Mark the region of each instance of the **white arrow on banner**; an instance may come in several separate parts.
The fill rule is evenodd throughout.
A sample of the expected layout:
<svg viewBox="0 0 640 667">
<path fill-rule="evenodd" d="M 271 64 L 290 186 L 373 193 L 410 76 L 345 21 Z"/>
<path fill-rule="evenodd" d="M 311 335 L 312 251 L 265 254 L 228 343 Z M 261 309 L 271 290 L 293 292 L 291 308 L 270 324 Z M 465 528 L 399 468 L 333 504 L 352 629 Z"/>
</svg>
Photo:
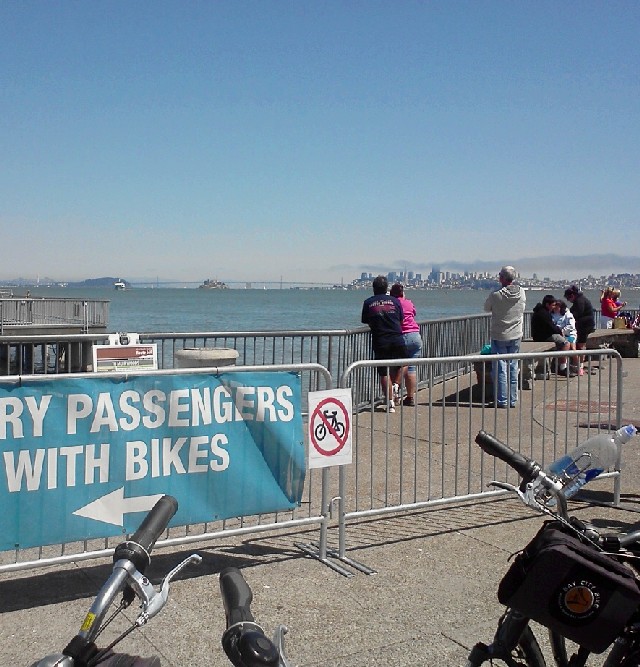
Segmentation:
<svg viewBox="0 0 640 667">
<path fill-rule="evenodd" d="M 122 527 L 124 524 L 124 514 L 136 512 L 148 512 L 162 496 L 162 494 L 128 498 L 124 498 L 124 486 L 95 500 L 73 512 L 73 514 L 83 517 Z"/>
</svg>

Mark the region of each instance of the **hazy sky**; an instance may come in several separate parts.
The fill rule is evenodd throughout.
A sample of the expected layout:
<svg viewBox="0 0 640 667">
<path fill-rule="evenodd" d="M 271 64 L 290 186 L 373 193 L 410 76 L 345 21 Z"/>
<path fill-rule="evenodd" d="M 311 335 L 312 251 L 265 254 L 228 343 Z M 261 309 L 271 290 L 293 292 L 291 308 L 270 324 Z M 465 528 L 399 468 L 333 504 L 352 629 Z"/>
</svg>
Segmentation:
<svg viewBox="0 0 640 667">
<path fill-rule="evenodd" d="M 433 265 L 515 262 L 522 258 L 575 255 L 578 274 L 606 272 L 585 256 L 601 253 L 640 256 L 640 3 L 636 1 L 348 1 L 54 1 L 3 0 L 0 6 L 0 278 L 42 276 L 70 280 L 107 275 L 192 280 L 349 280 L 365 270 L 400 269 L 428 272 Z M 608 268 L 640 272 L 640 260 L 633 261 Z M 539 274 L 554 274 L 553 262 L 540 260 Z M 561 266 L 558 273 L 567 276 L 573 267 Z"/>
</svg>

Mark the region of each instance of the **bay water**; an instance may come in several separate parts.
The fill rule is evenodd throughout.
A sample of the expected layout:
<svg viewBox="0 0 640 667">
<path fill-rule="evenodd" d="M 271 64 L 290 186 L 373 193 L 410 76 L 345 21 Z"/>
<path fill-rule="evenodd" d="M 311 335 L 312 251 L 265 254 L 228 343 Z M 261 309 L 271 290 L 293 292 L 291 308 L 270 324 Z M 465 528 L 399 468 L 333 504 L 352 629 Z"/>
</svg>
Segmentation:
<svg viewBox="0 0 640 667">
<path fill-rule="evenodd" d="M 108 330 L 112 332 L 192 332 L 354 329 L 362 326 L 360 322 L 362 303 L 373 292 L 365 290 L 291 289 L 228 289 L 224 290 L 189 288 L 136 288 L 119 292 L 111 288 L 31 288 L 31 297 L 50 297 L 95 300 L 106 300 L 110 301 Z M 488 292 L 479 290 L 438 289 L 434 290 L 407 290 L 407 296 L 415 303 L 418 321 L 482 314 Z M 563 289 L 541 291 L 528 291 L 527 296 L 527 311 L 531 309 L 547 293 L 554 293 L 556 297 L 562 298 Z M 595 307 L 599 307 L 599 292 L 585 292 Z"/>
</svg>

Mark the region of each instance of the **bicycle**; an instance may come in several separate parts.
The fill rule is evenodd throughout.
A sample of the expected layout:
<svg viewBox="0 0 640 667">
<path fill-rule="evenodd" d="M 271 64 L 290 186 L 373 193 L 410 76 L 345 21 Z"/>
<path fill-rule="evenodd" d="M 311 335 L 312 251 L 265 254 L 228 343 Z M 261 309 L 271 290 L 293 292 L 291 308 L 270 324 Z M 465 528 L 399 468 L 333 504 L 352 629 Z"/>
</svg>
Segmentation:
<svg viewBox="0 0 640 667">
<path fill-rule="evenodd" d="M 593 526 L 569 516 L 563 488 L 572 481 L 565 475 L 559 478 L 549 475 L 533 460 L 515 451 L 492 435 L 480 431 L 475 440 L 483 451 L 504 461 L 518 473 L 522 480 L 519 486 L 493 481 L 491 485 L 513 492 L 528 506 L 551 517 L 514 561 L 499 585 L 498 598 L 506 607 L 491 644 L 477 643 L 468 655 L 466 667 L 478 667 L 485 664 L 519 667 L 546 667 L 544 656 L 530 626 L 530 620 L 547 627 L 553 659 L 557 667 L 585 667 L 591 656 L 609 651 L 601 664 L 605 667 L 638 667 L 640 663 L 640 586 L 633 565 L 640 569 L 640 530 L 624 533 L 601 534 Z"/>
<path fill-rule="evenodd" d="M 338 420 L 337 415 L 337 410 L 330 411 L 328 410 L 323 410 L 323 414 L 326 421 L 321 421 L 316 427 L 314 433 L 317 440 L 322 441 L 327 435 L 330 429 L 333 434 L 338 438 L 343 438 L 345 431 L 345 425 Z"/>
<path fill-rule="evenodd" d="M 190 554 L 166 575 L 157 590 L 144 574 L 150 563 L 151 552 L 160 535 L 165 531 L 179 504 L 174 497 L 165 495 L 152 508 L 131 538 L 118 545 L 114 551 L 112 572 L 99 591 L 76 634 L 62 652 L 49 655 L 34 663 L 32 667 L 161 667 L 158 657 L 143 658 L 113 651 L 114 647 L 134 630 L 143 626 L 163 609 L 168 599 L 171 581 L 187 566 L 200 563 L 202 559 L 198 554 Z M 220 573 L 220 586 L 228 625 L 222 639 L 222 645 L 230 661 L 237 667 L 290 667 L 284 652 L 284 635 L 287 630 L 285 626 L 278 626 L 273 641 L 269 640 L 260 626 L 255 623 L 250 610 L 252 592 L 241 574 L 236 568 L 227 568 Z M 141 611 L 128 628 L 106 646 L 98 649 L 96 641 L 104 629 L 137 598 Z M 119 595 L 123 596 L 111 615 L 106 618 L 108 612 Z"/>
</svg>

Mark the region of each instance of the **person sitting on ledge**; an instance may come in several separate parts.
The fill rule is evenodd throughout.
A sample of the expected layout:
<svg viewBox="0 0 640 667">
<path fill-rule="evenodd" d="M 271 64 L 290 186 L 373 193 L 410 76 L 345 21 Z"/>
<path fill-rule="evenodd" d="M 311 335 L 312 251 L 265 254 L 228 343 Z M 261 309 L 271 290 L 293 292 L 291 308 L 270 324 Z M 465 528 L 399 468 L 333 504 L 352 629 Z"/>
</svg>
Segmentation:
<svg viewBox="0 0 640 667">
<path fill-rule="evenodd" d="M 576 350 L 585 350 L 588 336 L 595 330 L 595 316 L 593 306 L 583 293 L 576 285 L 572 285 L 564 291 L 565 299 L 571 303 L 571 312 L 575 318 L 577 333 Z M 578 358 L 579 369 L 583 369 L 585 358 L 583 355 Z"/>
<path fill-rule="evenodd" d="M 552 317 L 556 302 L 555 296 L 548 294 L 543 297 L 542 302 L 537 304 L 534 308 L 531 320 L 531 331 L 533 340 L 539 342 L 553 342 L 558 350 L 570 350 L 570 345 L 566 338 L 564 337 L 560 328 L 554 324 Z M 567 358 L 562 358 L 560 362 L 559 374 L 568 377 L 573 377 L 577 374 L 572 372 L 567 365 Z"/>
</svg>

